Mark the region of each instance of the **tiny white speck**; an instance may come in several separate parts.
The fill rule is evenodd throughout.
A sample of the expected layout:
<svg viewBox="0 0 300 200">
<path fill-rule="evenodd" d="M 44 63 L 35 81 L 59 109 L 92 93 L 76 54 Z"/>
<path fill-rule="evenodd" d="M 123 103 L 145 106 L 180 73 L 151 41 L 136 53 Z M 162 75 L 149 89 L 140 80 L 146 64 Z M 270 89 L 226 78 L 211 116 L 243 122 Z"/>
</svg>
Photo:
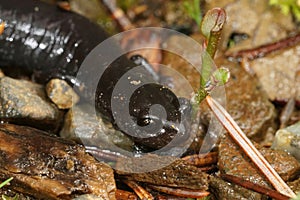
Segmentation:
<svg viewBox="0 0 300 200">
<path fill-rule="evenodd" d="M 134 85 L 138 85 L 142 82 L 140 80 L 136 81 L 134 80 L 129 82 Z"/>
</svg>

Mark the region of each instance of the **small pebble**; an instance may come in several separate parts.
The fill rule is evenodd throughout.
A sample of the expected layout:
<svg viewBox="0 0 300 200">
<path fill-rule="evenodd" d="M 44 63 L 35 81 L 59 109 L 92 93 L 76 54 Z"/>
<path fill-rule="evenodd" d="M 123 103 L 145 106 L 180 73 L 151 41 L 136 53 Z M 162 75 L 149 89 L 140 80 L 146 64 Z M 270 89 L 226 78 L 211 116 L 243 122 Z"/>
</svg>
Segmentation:
<svg viewBox="0 0 300 200">
<path fill-rule="evenodd" d="M 299 122 L 295 124 L 279 130 L 276 133 L 275 138 L 273 142 L 272 147 L 274 149 L 278 149 L 283 150 L 289 153 L 295 157 L 299 162 L 300 160 L 300 120 Z"/>
<path fill-rule="evenodd" d="M 59 109 L 68 109 L 75 105 L 79 100 L 79 96 L 77 95 L 73 89 L 66 81 L 59 79 L 53 79 L 49 81 L 46 86 L 46 91 L 48 96 L 54 104 L 56 104 Z"/>
</svg>

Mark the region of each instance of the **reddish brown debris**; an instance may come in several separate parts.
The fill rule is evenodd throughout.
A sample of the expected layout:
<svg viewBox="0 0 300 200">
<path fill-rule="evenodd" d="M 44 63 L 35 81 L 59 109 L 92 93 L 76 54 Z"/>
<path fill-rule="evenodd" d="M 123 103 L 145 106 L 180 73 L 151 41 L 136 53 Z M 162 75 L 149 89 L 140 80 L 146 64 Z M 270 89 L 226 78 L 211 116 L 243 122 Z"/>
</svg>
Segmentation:
<svg viewBox="0 0 300 200">
<path fill-rule="evenodd" d="M 138 182 L 125 180 L 123 182 L 127 184 L 137 195 L 140 199 L 154 200 L 154 198 L 151 194 L 138 184 L 136 183 Z"/>
<path fill-rule="evenodd" d="M 117 189 L 116 192 L 116 199 L 119 200 L 138 200 L 137 194 L 136 196 L 134 193 L 128 191 Z"/>
<path fill-rule="evenodd" d="M 65 1 L 58 1 L 57 4 L 58 7 L 66 11 L 71 11 L 71 7 L 69 2 Z"/>
<path fill-rule="evenodd" d="M 211 152 L 205 155 L 200 154 L 190 155 L 182 158 L 183 160 L 192 165 L 200 167 L 216 164 L 218 160 L 218 156 L 217 152 Z"/>
<path fill-rule="evenodd" d="M 160 195 L 160 194 L 156 196 L 155 199 L 158 200 L 186 200 L 186 198 L 182 197 L 175 196 L 171 195 Z"/>
<path fill-rule="evenodd" d="M 218 171 L 218 169 L 217 165 L 210 165 L 212 166 L 199 167 L 200 171 L 209 173 Z"/>
<path fill-rule="evenodd" d="M 195 190 L 180 188 L 174 188 L 162 186 L 150 185 L 147 186 L 149 187 L 160 192 L 161 192 L 172 195 L 180 197 L 193 198 L 202 198 L 207 196 L 211 194 L 207 191 L 199 190 Z"/>
<path fill-rule="evenodd" d="M 295 35 L 278 41 L 274 43 L 267 44 L 259 46 L 255 48 L 243 50 L 233 53 L 227 54 L 226 56 L 230 58 L 234 58 L 240 60 L 244 58 L 245 59 L 251 60 L 262 57 L 266 55 L 275 51 L 281 50 L 286 48 L 294 46 L 299 43 L 300 43 L 300 33 L 299 33 Z"/>
<path fill-rule="evenodd" d="M 230 182 L 241 186 L 254 191 L 268 196 L 274 199 L 281 200 L 288 200 L 291 199 L 287 196 L 280 193 L 276 191 L 260 185 L 254 183 L 249 181 L 244 180 L 238 177 L 226 174 L 221 174 L 221 177 L 225 180 Z"/>
<path fill-rule="evenodd" d="M 130 21 L 122 10 L 116 6 L 116 2 L 111 0 L 102 0 L 102 2 L 103 4 L 112 15 L 113 19 L 114 18 L 118 25 L 121 29 L 123 31 L 129 30 L 135 28 L 133 24 Z"/>
</svg>

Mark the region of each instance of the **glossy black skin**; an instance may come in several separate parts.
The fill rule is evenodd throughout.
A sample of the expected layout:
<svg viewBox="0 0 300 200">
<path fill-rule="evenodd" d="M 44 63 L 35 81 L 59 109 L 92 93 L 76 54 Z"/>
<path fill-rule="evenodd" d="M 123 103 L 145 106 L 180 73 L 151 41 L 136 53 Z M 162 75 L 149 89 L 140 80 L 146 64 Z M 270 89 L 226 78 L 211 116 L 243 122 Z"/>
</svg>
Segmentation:
<svg viewBox="0 0 300 200">
<path fill-rule="evenodd" d="M 70 80 L 75 77 L 78 70 L 86 55 L 97 45 L 108 37 L 106 33 L 102 28 L 79 15 L 61 10 L 54 6 L 46 4 L 36 0 L 0 0 L 0 20 L 5 21 L 5 28 L 4 32 L 0 37 L 0 66 L 19 66 L 28 73 L 33 75 L 35 81 L 43 83 L 54 77 L 64 78 Z M 165 88 L 161 92 L 162 86 L 155 84 L 151 84 L 144 88 L 140 88 L 142 95 L 135 94 L 131 99 L 130 108 L 130 113 L 132 118 L 142 125 L 147 125 L 149 116 L 148 109 L 154 103 L 158 103 L 163 104 L 167 112 L 167 122 L 178 122 L 180 118 L 179 105 L 177 98 L 171 91 Z M 110 101 L 112 97 L 112 92 L 116 83 L 123 74 L 137 65 L 130 61 L 124 56 L 122 56 L 108 67 L 98 84 L 95 103 L 98 110 L 103 116 L 114 123 L 112 115 Z M 149 138 L 144 140 L 132 138 L 143 145 L 156 149 L 165 145 L 170 141 L 170 137 L 176 134 L 177 130 L 169 126 L 170 123 L 164 123 L 164 127 L 158 137 Z M 153 79 L 150 74 L 145 79 Z M 83 94 L 88 97 L 88 90 Z M 104 67 L 100 63 L 98 67 Z M 100 98 L 100 93 L 103 93 Z"/>
<path fill-rule="evenodd" d="M 10 65 L 21 66 L 29 72 L 33 73 L 35 79 L 39 82 L 45 82 L 54 76 L 59 76 L 68 75 L 75 76 L 78 69 L 81 63 L 85 57 L 95 46 L 108 37 L 104 30 L 97 26 L 93 23 L 83 17 L 73 13 L 63 11 L 54 6 L 50 5 L 34 0 L 0 0 L 0 19 L 5 22 L 5 31 L 0 37 L 0 66 Z M 96 35 L 98 37 L 90 37 Z"/>
</svg>

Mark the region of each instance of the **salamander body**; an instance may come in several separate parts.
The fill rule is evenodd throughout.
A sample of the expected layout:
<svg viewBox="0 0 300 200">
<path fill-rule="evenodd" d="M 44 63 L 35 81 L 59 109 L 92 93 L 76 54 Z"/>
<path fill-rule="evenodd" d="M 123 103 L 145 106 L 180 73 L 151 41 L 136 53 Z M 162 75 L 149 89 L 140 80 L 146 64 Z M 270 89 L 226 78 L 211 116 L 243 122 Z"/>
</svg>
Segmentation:
<svg viewBox="0 0 300 200">
<path fill-rule="evenodd" d="M 87 55 L 100 43 L 106 39 L 108 35 L 102 28 L 83 17 L 77 14 L 68 12 L 61 10 L 54 6 L 35 0 L 0 0 L 0 20 L 6 23 L 4 31 L 0 36 L 0 67 L 15 66 L 21 67 L 23 71 L 33 75 L 35 81 L 42 83 L 46 82 L 50 79 L 56 77 L 67 79 L 71 79 L 76 76 L 80 66 Z M 141 87 L 134 93 L 130 99 L 129 109 L 130 117 L 136 122 L 137 126 L 146 126 L 150 124 L 162 124 L 162 127 L 157 134 L 144 138 L 133 137 L 134 140 L 143 145 L 156 149 L 166 145 L 173 137 L 177 132 L 179 128 L 173 125 L 179 123 L 181 115 L 180 108 L 180 104 L 176 96 L 168 89 L 158 84 L 152 83 Z M 137 66 L 123 55 L 108 66 L 100 62 L 98 67 L 107 67 L 105 71 L 97 85 L 97 91 L 95 95 L 95 102 L 96 108 L 102 116 L 108 119 L 118 128 L 111 110 L 111 100 L 113 97 L 114 86 L 123 75 Z M 163 106 L 166 111 L 166 118 L 162 121 L 158 116 L 154 116 L 150 112 L 150 107 L 154 104 L 159 104 Z M 141 81 L 148 81 L 152 79 L 151 75 L 145 72 L 145 76 L 141 77 Z M 83 92 L 84 96 L 88 96 L 88 92 Z M 113 47 L 117 50 L 120 47 Z M 118 113 L 122 118 L 122 113 Z M 126 130 L 121 130 L 127 134 Z"/>
</svg>

